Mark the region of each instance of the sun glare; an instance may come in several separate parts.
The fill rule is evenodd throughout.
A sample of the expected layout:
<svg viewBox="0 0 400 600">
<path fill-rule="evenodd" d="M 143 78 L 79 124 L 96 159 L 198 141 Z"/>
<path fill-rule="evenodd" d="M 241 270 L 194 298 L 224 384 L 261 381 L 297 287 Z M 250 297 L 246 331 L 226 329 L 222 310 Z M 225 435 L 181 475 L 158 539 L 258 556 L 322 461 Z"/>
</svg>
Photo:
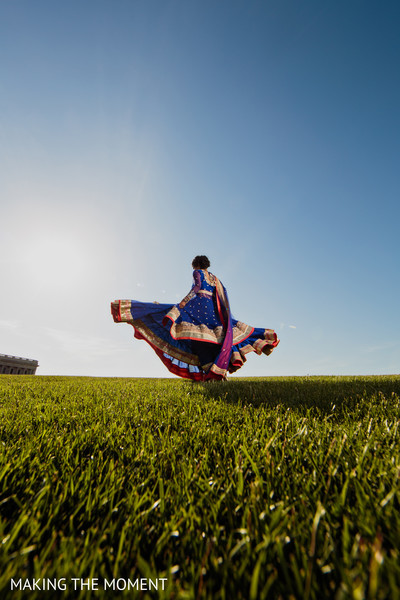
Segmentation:
<svg viewBox="0 0 400 600">
<path fill-rule="evenodd" d="M 27 260 L 31 277 L 36 283 L 42 287 L 49 287 L 66 288 L 79 282 L 84 275 L 87 258 L 87 254 L 82 246 L 77 240 L 65 233 L 44 233 L 43 235 L 30 240 L 29 247 L 29 253 Z"/>
</svg>

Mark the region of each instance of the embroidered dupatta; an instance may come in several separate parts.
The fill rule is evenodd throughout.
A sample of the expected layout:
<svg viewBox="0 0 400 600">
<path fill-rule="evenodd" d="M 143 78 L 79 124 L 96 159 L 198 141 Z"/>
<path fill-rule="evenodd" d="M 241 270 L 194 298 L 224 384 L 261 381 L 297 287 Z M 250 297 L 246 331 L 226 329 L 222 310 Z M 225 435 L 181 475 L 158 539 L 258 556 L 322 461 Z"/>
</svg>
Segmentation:
<svg viewBox="0 0 400 600">
<path fill-rule="evenodd" d="M 224 379 L 226 378 L 232 353 L 233 337 L 233 332 L 232 319 L 227 292 L 225 288 L 218 278 L 214 276 L 216 281 L 216 300 L 218 313 L 221 321 L 224 327 L 224 339 L 222 343 L 220 352 L 208 371 L 205 375 L 205 380 L 216 379 Z"/>
</svg>

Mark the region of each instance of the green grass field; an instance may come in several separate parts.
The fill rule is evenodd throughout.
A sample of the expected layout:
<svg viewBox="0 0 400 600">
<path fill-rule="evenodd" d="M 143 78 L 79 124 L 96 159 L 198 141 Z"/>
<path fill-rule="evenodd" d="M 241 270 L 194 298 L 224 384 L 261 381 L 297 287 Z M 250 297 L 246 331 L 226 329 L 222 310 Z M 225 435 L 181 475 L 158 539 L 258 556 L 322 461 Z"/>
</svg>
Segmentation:
<svg viewBox="0 0 400 600">
<path fill-rule="evenodd" d="M 313 377 L 233 379 L 228 382 L 197 384 L 175 379 L 130 379 L 9 376 L 0 376 L 0 598 L 103 598 L 244 599 L 400 599 L 400 454 L 399 447 L 400 376 L 374 377 Z M 66 586 L 66 590 L 43 590 L 44 585 Z"/>
</svg>

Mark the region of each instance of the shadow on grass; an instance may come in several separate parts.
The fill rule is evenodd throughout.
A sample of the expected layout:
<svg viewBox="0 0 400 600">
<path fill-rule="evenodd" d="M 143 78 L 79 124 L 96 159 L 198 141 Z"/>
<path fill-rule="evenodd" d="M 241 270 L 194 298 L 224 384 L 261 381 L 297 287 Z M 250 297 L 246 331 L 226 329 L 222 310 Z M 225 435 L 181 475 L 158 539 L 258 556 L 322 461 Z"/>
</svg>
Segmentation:
<svg viewBox="0 0 400 600">
<path fill-rule="evenodd" d="M 370 376 L 344 377 L 330 376 L 259 378 L 233 378 L 225 382 L 210 382 L 200 384 L 205 398 L 220 399 L 227 403 L 237 403 L 245 405 L 276 407 L 282 405 L 301 412 L 315 409 L 321 412 L 331 412 L 334 404 L 337 410 L 342 408 L 348 413 L 351 408 L 374 399 L 378 402 L 397 396 L 397 401 L 400 396 L 400 374 L 391 376 Z"/>
</svg>

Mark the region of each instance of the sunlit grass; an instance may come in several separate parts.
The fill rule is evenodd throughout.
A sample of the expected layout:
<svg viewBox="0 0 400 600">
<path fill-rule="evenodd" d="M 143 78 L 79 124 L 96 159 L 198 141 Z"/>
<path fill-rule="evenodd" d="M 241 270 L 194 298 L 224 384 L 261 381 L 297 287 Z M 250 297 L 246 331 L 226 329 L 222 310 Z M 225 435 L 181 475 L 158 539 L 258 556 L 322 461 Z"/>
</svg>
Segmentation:
<svg viewBox="0 0 400 600">
<path fill-rule="evenodd" d="M 399 450 L 400 376 L 374 377 L 237 378 L 225 383 L 196 384 L 176 379 L 127 379 L 0 376 L 0 583 L 1 597 L 23 597 L 24 592 L 10 592 L 10 578 L 90 578 L 107 579 L 168 578 L 164 592 L 114 592 L 122 597 L 199 599 L 326 598 L 395 598 L 400 596 L 400 566 L 398 544 L 400 537 L 400 454 Z M 63 598 L 89 597 L 87 589 L 80 593 L 69 588 L 61 593 Z M 50 597 L 51 592 L 30 592 L 28 598 Z M 110 597 L 110 592 L 99 589 L 93 597 Z"/>
</svg>

